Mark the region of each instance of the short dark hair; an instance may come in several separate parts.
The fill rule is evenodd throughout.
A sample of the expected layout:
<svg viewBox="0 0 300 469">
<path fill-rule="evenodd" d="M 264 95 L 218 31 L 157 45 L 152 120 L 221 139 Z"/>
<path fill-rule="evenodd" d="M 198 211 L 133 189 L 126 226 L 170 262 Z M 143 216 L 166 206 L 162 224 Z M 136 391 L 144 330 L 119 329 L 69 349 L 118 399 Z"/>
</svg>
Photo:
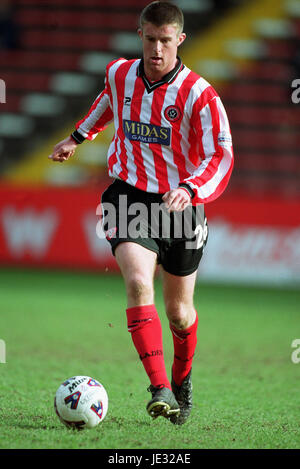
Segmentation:
<svg viewBox="0 0 300 469">
<path fill-rule="evenodd" d="M 141 13 L 140 18 L 140 27 L 142 28 L 145 23 L 149 23 L 153 24 L 158 27 L 165 25 L 169 25 L 174 24 L 178 25 L 179 34 L 183 31 L 184 21 L 183 13 L 180 8 L 173 4 L 169 2 L 165 1 L 154 1 L 145 7 Z"/>
</svg>

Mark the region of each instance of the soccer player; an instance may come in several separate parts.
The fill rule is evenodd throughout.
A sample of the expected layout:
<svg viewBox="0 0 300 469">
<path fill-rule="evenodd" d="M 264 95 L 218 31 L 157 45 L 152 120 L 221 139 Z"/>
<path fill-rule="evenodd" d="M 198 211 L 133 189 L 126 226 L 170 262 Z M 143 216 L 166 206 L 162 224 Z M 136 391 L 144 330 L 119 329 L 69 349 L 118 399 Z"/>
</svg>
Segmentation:
<svg viewBox="0 0 300 469">
<path fill-rule="evenodd" d="M 78 145 L 85 140 L 91 140 L 113 120 L 116 131 L 108 150 L 108 172 L 114 180 L 102 195 L 104 228 L 125 282 L 127 297 L 127 324 L 134 345 L 151 383 L 148 389 L 153 396 L 147 405 L 147 412 L 154 418 L 162 416 L 179 425 L 185 423 L 190 414 L 192 406 L 192 390 L 191 371 L 197 340 L 198 315 L 193 302 L 193 297 L 197 271 L 207 236 L 207 229 L 204 205 L 221 195 L 228 183 L 233 168 L 233 155 L 229 123 L 220 98 L 210 84 L 183 64 L 176 51 L 187 37 L 183 31 L 183 13 L 177 6 L 168 2 L 154 1 L 141 12 L 138 34 L 142 42 L 143 58 L 128 60 L 121 58 L 109 63 L 106 69 L 105 89 L 99 94 L 85 117 L 77 123 L 73 134 L 56 145 L 50 158 L 54 161 L 63 162 L 73 155 Z M 155 306 L 153 280 L 157 264 L 161 265 L 164 301 L 174 345 L 174 358 L 170 383 L 167 375 L 163 352 L 161 323 Z M 104 207 L 114 207 L 116 214 L 115 226 L 109 225 Z M 170 231 L 162 232 L 166 222 L 160 221 L 165 212 L 169 214 Z M 140 208 L 139 223 L 132 230 L 132 223 L 137 212 L 135 203 Z M 190 233 L 179 232 L 188 218 Z M 156 217 L 152 215 L 154 206 L 165 207 Z M 124 222 L 127 228 L 124 233 Z"/>
</svg>

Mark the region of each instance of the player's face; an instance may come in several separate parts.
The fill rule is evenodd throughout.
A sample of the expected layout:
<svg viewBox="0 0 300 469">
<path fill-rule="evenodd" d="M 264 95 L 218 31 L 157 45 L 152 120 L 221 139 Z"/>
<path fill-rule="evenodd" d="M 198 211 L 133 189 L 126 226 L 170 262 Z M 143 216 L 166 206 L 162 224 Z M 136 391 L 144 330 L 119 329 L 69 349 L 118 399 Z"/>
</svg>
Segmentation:
<svg viewBox="0 0 300 469">
<path fill-rule="evenodd" d="M 149 79 L 156 81 L 160 79 L 175 67 L 177 60 L 177 48 L 184 40 L 186 36 L 184 33 L 179 33 L 177 25 L 165 25 L 158 27 L 150 23 L 145 23 L 143 28 L 138 30 L 138 33 L 142 40 L 143 46 L 144 69 L 146 74 Z"/>
</svg>

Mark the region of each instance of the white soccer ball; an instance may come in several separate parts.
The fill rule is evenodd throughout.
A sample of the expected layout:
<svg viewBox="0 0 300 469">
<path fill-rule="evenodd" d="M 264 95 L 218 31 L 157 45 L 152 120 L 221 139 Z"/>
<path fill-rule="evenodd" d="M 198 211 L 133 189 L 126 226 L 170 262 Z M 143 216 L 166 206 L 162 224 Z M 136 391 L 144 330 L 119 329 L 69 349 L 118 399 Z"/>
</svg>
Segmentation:
<svg viewBox="0 0 300 469">
<path fill-rule="evenodd" d="M 77 429 L 92 428 L 96 426 L 105 419 L 108 408 L 108 396 L 106 391 L 102 384 L 93 378 L 86 376 L 75 376 L 68 379 L 60 385 L 55 395 L 54 404 L 55 411 L 62 423 L 68 427 Z"/>
</svg>

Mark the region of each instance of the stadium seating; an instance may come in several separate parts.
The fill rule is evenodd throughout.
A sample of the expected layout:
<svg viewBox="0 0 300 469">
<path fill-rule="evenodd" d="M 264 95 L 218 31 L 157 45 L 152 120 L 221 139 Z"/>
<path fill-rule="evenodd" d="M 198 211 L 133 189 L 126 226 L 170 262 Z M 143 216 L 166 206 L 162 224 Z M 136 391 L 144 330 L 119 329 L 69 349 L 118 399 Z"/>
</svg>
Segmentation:
<svg viewBox="0 0 300 469">
<path fill-rule="evenodd" d="M 74 11 L 69 11 L 69 9 L 61 9 L 58 16 L 54 10 L 47 15 L 39 8 L 33 8 L 23 11 L 19 11 L 16 17 L 17 22 L 24 27 L 37 28 L 40 30 L 46 27 L 49 28 L 70 28 L 75 31 L 85 28 L 89 29 L 106 30 L 135 30 L 137 25 L 136 13 L 125 13 L 121 15 L 117 15 L 113 12 L 87 11 L 88 12 Z"/>
<path fill-rule="evenodd" d="M 293 103 L 291 98 L 292 90 L 291 85 L 293 78 L 297 78 L 297 71 L 293 66 L 293 62 L 297 49 L 297 40 L 299 36 L 298 19 L 291 16 L 284 25 L 289 24 L 288 31 L 274 32 L 270 36 L 268 31 L 260 30 L 260 39 L 264 46 L 264 53 L 240 70 L 239 74 L 225 88 L 223 95 L 232 128 L 236 159 L 234 183 L 236 188 L 261 196 L 270 193 L 279 194 L 283 197 L 293 197 L 300 194 L 300 159 L 299 152 L 300 120 L 299 105 Z"/>
<path fill-rule="evenodd" d="M 37 51 L 15 50 L 5 51 L 1 50 L 0 53 L 0 63 L 2 64 L 2 68 L 7 68 L 20 71 L 23 69 L 36 69 L 53 71 L 60 70 L 77 70 L 79 67 L 79 62 L 80 54 L 77 52 L 63 53 L 63 54 L 54 52 L 44 51 L 43 52 Z"/>
</svg>

